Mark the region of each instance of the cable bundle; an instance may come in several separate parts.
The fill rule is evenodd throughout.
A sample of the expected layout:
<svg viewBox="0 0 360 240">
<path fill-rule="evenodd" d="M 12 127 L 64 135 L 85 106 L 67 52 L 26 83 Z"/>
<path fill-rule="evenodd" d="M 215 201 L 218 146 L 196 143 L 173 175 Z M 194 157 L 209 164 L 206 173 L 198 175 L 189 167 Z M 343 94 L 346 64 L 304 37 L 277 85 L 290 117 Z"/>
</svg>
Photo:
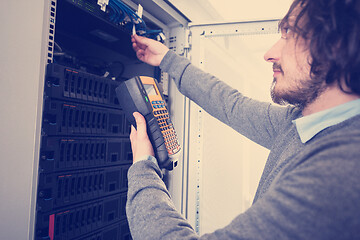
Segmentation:
<svg viewBox="0 0 360 240">
<path fill-rule="evenodd" d="M 145 36 L 149 38 L 160 40 L 163 39 L 158 35 L 163 32 L 160 30 L 151 30 L 147 28 L 146 24 L 143 19 L 139 17 L 136 13 L 125 4 L 119 0 L 109 0 L 109 4 L 108 5 L 110 10 L 109 15 L 110 13 L 109 20 L 115 24 L 121 25 L 129 31 L 131 32 L 133 28 L 134 24 L 135 25 L 136 33 L 141 36 Z"/>
</svg>

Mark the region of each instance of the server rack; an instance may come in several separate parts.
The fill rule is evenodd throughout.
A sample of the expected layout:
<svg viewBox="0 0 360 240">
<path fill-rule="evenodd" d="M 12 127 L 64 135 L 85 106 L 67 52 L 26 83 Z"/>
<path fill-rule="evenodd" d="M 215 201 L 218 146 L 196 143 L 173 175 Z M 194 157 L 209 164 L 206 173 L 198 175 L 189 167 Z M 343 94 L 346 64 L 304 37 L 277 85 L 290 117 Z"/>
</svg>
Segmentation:
<svg viewBox="0 0 360 240">
<path fill-rule="evenodd" d="M 129 138 L 130 126 L 126 121 L 114 90 L 127 76 L 123 76 L 126 67 L 124 62 L 137 62 L 134 52 L 131 48 L 130 36 L 131 32 L 127 25 L 111 22 L 111 12 L 101 10 L 97 0 L 50 0 L 50 22 L 46 75 L 44 85 L 44 96 L 42 122 L 42 129 L 36 207 L 35 239 L 74 239 L 120 240 L 131 239 L 126 219 L 125 211 L 127 184 L 127 173 L 132 161 L 132 156 Z M 102 54 L 104 48 L 122 55 L 122 61 L 119 65 L 120 70 L 107 68 L 115 61 Z M 158 79 L 161 77 L 158 69 L 147 68 L 147 74 Z M 144 71 L 137 69 L 130 72 L 132 76 Z M 90 57 L 84 56 L 84 51 L 90 52 Z M 121 74 L 112 74 L 116 70 Z"/>
<path fill-rule="evenodd" d="M 125 211 L 127 183 L 127 171 L 131 164 L 132 158 L 129 137 L 129 125 L 125 120 L 123 112 L 120 108 L 114 91 L 119 82 L 103 77 L 56 63 L 48 63 L 45 81 L 42 132 L 42 138 L 40 151 L 39 172 L 36 211 L 35 239 L 84 239 L 83 235 L 89 235 L 89 239 L 96 234 L 98 239 L 130 239 L 129 231 L 127 227 Z M 114 229 L 120 229 L 110 238 L 104 236 Z M 109 225 L 117 225 L 109 230 Z"/>
</svg>

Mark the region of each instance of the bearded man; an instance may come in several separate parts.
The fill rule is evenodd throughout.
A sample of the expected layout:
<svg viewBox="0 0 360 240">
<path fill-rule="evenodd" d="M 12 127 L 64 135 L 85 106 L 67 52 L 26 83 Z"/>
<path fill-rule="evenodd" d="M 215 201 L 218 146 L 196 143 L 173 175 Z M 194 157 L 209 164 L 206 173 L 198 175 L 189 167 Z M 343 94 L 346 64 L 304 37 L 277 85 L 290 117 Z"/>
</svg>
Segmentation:
<svg viewBox="0 0 360 240">
<path fill-rule="evenodd" d="M 279 106 L 249 99 L 216 78 L 196 68 L 186 59 L 178 56 L 161 43 L 138 36 L 132 36 L 133 46 L 139 59 L 154 66 L 158 66 L 173 77 L 178 89 L 212 115 L 255 142 L 269 149 L 270 153 L 256 193 L 253 205 L 245 212 L 239 215 L 227 226 L 212 233 L 198 236 L 190 225 L 174 208 L 169 194 L 161 179 L 162 175 L 154 157 L 153 150 L 147 136 L 145 120 L 139 113 L 134 113 L 137 123 L 138 130 L 132 129 L 131 137 L 134 162 L 128 173 L 129 186 L 127 206 L 127 215 L 131 232 L 134 239 L 315 239 L 360 239 L 360 145 L 360 0 L 294 0 L 288 12 L 278 26 L 282 36 L 275 45 L 265 54 L 265 60 L 273 65 L 273 84 L 271 92 L 274 102 L 289 105 Z"/>
</svg>

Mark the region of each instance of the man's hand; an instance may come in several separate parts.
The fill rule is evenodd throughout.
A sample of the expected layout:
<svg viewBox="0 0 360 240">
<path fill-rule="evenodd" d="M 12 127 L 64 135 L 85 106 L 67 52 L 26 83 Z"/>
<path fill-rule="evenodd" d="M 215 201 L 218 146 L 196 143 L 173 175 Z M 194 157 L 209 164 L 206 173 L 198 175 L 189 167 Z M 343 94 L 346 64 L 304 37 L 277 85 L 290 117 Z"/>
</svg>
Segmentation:
<svg viewBox="0 0 360 240">
<path fill-rule="evenodd" d="M 159 42 L 148 38 L 136 35 L 132 35 L 131 38 L 133 49 L 134 49 L 139 60 L 140 60 L 150 65 L 155 66 L 159 66 L 162 60 L 166 54 L 169 50 L 166 46 Z"/>
<path fill-rule="evenodd" d="M 147 134 L 146 123 L 145 119 L 140 113 L 136 112 L 133 115 L 136 121 L 137 129 L 137 131 L 134 126 L 131 126 L 131 131 L 130 136 L 131 144 L 133 155 L 133 163 L 134 163 L 142 158 L 143 156 L 148 155 L 154 156 L 154 152 L 151 143 Z"/>
</svg>

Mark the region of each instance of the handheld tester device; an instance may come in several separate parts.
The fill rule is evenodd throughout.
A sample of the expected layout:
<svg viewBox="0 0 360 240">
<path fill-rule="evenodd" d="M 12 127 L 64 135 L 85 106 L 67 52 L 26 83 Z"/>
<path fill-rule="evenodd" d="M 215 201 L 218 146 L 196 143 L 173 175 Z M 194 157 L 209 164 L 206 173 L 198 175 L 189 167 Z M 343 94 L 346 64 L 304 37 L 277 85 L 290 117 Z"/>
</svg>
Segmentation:
<svg viewBox="0 0 360 240">
<path fill-rule="evenodd" d="M 116 92 L 119 102 L 125 113 L 127 119 L 132 125 L 136 127 L 136 123 L 132 113 L 139 112 L 145 117 L 147 124 L 147 132 L 154 149 L 155 157 L 157 160 L 160 167 L 170 170 L 177 166 L 177 161 L 175 161 L 175 154 L 180 151 L 180 147 L 175 130 L 169 116 L 169 113 L 163 96 L 159 89 L 156 79 L 144 76 L 137 76 L 125 81 L 116 88 Z"/>
</svg>

